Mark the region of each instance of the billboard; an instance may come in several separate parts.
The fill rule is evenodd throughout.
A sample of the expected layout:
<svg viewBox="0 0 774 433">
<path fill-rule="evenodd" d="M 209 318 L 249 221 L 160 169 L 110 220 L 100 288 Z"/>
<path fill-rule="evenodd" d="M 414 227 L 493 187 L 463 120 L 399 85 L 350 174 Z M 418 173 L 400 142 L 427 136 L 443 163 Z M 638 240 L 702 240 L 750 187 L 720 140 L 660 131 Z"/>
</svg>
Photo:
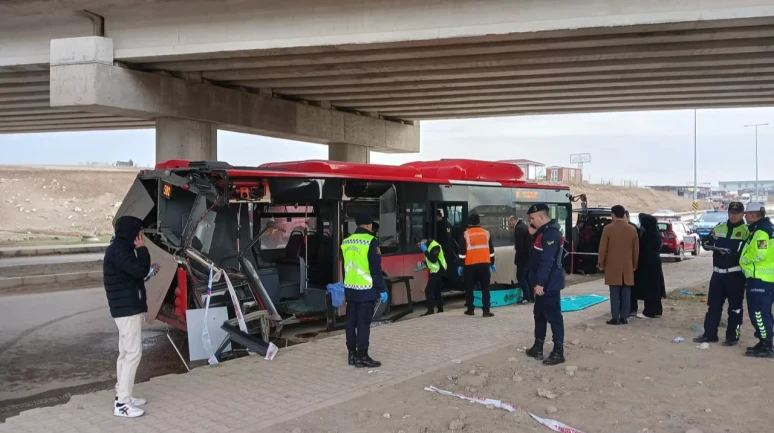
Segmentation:
<svg viewBox="0 0 774 433">
<path fill-rule="evenodd" d="M 570 162 L 573 163 L 589 163 L 591 162 L 591 158 L 590 153 L 581 153 L 579 154 L 571 154 L 570 157 Z"/>
</svg>

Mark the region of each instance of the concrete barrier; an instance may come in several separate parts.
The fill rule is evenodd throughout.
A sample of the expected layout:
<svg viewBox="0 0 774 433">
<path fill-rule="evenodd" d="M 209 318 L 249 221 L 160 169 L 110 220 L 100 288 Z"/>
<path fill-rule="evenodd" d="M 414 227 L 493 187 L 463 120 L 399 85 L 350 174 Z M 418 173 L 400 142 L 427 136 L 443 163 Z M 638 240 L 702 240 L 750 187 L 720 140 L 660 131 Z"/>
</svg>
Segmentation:
<svg viewBox="0 0 774 433">
<path fill-rule="evenodd" d="M 100 271 L 93 271 L 89 272 L 81 272 L 57 274 L 40 275 L 19 277 L 0 278 L 0 290 L 14 288 L 22 286 L 43 285 L 49 284 L 64 283 L 83 280 L 102 280 L 104 274 Z"/>
<path fill-rule="evenodd" d="M 0 257 L 9 257 L 32 256 L 70 254 L 95 253 L 103 253 L 109 244 L 101 243 L 99 244 L 89 244 L 41 246 L 11 247 L 4 247 L 0 248 Z"/>
</svg>

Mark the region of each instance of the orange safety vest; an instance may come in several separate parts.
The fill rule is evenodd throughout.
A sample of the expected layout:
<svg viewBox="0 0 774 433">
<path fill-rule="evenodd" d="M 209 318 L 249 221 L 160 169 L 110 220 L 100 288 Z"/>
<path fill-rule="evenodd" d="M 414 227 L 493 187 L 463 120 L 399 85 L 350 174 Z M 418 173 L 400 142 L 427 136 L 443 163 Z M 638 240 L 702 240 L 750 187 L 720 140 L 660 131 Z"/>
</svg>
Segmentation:
<svg viewBox="0 0 774 433">
<path fill-rule="evenodd" d="M 489 264 L 491 261 L 491 255 L 489 247 L 490 233 L 486 230 L 480 227 L 471 227 L 465 231 L 463 236 L 466 246 L 466 254 L 464 258 L 464 265 L 468 266 L 471 265 L 484 263 Z"/>
</svg>

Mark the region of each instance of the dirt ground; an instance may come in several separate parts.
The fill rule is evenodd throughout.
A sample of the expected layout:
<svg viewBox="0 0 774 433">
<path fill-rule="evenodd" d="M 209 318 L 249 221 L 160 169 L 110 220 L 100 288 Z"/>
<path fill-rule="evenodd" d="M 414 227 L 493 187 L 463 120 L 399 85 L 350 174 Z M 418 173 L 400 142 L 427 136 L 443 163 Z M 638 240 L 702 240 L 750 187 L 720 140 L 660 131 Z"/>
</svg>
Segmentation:
<svg viewBox="0 0 774 433">
<path fill-rule="evenodd" d="M 26 241 L 48 236 L 61 236 L 104 235 L 112 232 L 111 221 L 136 175 L 137 170 L 77 167 L 45 167 L 1 166 L 0 171 L 0 232 L 6 232 L 2 240 L 6 242 Z"/>
<path fill-rule="evenodd" d="M 702 322 L 706 308 L 700 297 L 671 296 L 664 304 L 665 314 L 661 319 L 631 319 L 628 326 L 608 326 L 606 314 L 567 330 L 566 364 L 549 368 L 525 356 L 524 351 L 533 341 L 520 341 L 497 352 L 416 378 L 357 400 L 321 410 L 272 428 L 272 432 L 314 433 L 318 432 L 357 433 L 443 433 L 448 431 L 470 433 L 550 431 L 522 412 L 512 413 L 425 391 L 424 387 L 432 385 L 442 389 L 512 402 L 541 417 L 557 420 L 586 433 L 738 433 L 769 432 L 773 423 L 771 383 L 774 378 L 774 361 L 744 358 L 744 348 L 753 344 L 752 331 L 746 318 L 741 345 L 731 348 L 715 344 L 705 351 L 689 340 L 696 335 L 690 325 Z M 538 390 L 548 391 L 553 398 L 539 397 Z M 704 285 L 691 289 L 697 293 L 707 293 Z M 671 341 L 681 335 L 687 341 L 677 344 Z M 552 347 L 546 345 L 546 356 Z"/>
<path fill-rule="evenodd" d="M 102 167 L 46 167 L 0 166 L 0 246 L 21 243 L 53 243 L 77 241 L 82 235 L 108 235 L 112 233 L 111 221 L 137 173 L 137 169 L 126 169 Z M 570 187 L 573 195 L 587 193 L 590 206 L 621 204 L 637 212 L 652 212 L 658 209 L 671 209 L 677 212 L 690 210 L 691 200 L 668 193 L 639 188 L 629 188 L 584 184 Z"/>
</svg>

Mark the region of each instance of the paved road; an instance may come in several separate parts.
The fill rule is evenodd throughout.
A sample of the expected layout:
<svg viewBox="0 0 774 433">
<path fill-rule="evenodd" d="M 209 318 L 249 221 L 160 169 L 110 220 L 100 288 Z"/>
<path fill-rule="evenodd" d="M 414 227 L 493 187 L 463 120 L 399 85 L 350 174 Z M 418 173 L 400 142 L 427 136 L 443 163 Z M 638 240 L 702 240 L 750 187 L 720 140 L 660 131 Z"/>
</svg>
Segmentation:
<svg viewBox="0 0 774 433">
<path fill-rule="evenodd" d="M 57 390 L 81 387 L 89 385 L 105 388 L 105 381 L 112 381 L 115 376 L 115 359 L 117 355 L 117 330 L 108 310 L 103 288 L 96 288 L 53 293 L 0 297 L 0 415 L 4 407 L 35 395 L 39 396 Z M 138 373 L 141 381 L 157 375 L 180 372 L 184 369 L 166 338 L 164 325 L 145 326 L 143 333 L 144 358 L 153 362 L 143 362 Z M 183 338 L 180 333 L 174 333 L 174 338 L 179 345 Z"/>
<path fill-rule="evenodd" d="M 28 256 L 5 258 L 0 259 L 0 268 L 9 267 L 34 265 L 57 264 L 70 263 L 93 262 L 99 261 L 103 259 L 105 253 L 88 253 L 84 254 L 73 254 L 61 255 L 39 256 Z"/>
</svg>

